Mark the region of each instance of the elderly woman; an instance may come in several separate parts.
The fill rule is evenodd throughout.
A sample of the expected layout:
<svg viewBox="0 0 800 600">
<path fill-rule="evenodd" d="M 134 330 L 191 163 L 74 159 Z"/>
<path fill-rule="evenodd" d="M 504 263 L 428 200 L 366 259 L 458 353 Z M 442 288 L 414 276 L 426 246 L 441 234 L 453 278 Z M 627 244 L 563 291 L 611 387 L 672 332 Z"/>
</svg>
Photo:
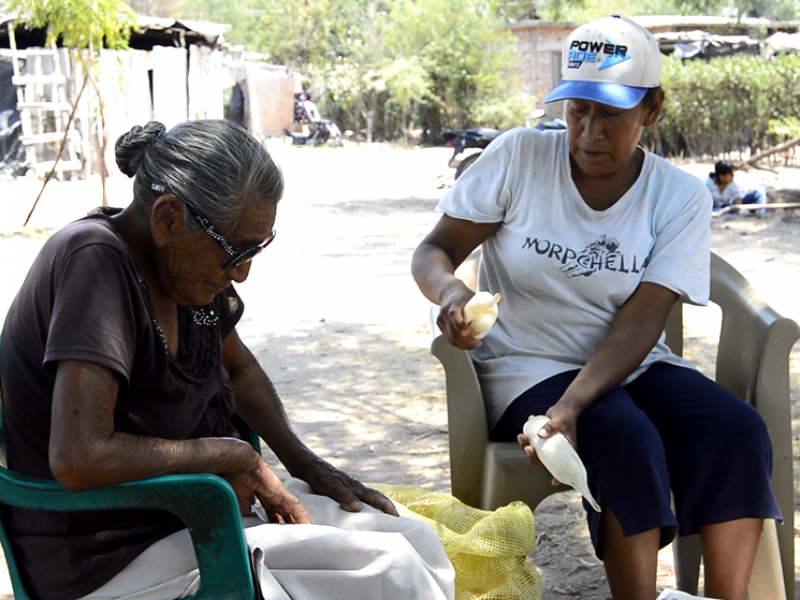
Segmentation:
<svg viewBox="0 0 800 600">
<path fill-rule="evenodd" d="M 105 208 L 63 228 L 46 242 L 9 311 L 2 334 L 0 361 L 9 467 L 20 474 L 58 481 L 70 490 L 79 491 L 172 473 L 214 473 L 229 481 L 246 516 L 256 498 L 270 518 L 294 525 L 268 524 L 248 516 L 246 535 L 250 548 L 261 548 L 267 568 L 277 559 L 281 569 L 261 574 L 260 586 L 265 599 L 452 597 L 453 571 L 433 530 L 397 515 L 391 502 L 316 456 L 294 435 L 273 384 L 235 331 L 245 306 L 230 283 L 246 281 L 253 259 L 275 239 L 276 206 L 284 190 L 280 172 L 263 147 L 241 127 L 225 121 L 197 121 L 180 124 L 168 132 L 160 122 L 134 128 L 116 143 L 117 162 L 123 173 L 134 178 L 134 200 L 125 210 Z M 9 508 L 7 522 L 30 590 L 39 600 L 179 598 L 194 593 L 199 583 L 193 551 L 184 524 L 170 513 L 152 510 L 49 513 Z M 235 414 L 262 437 L 292 474 L 288 489 L 230 424 Z"/>
<path fill-rule="evenodd" d="M 544 438 L 562 431 L 575 446 L 587 469 L 590 489 L 603 510 L 597 513 L 584 502 L 595 552 L 603 561 L 614 600 L 650 600 L 655 596 L 657 551 L 675 536 L 700 532 L 703 549 L 706 595 L 726 600 L 744 600 L 764 518 L 781 518 L 770 486 L 771 448 L 766 428 L 755 410 L 668 351 L 662 330 L 676 299 L 703 305 L 709 298 L 711 197 L 702 182 L 637 146 L 642 129 L 656 124 L 665 96 L 659 85 L 660 53 L 654 36 L 632 21 L 610 16 L 579 27 L 565 40 L 562 81 L 546 100 L 566 100 L 567 131 L 544 134 L 530 129 L 513 130 L 497 139 L 439 203 L 442 218 L 416 251 L 411 269 L 424 295 L 441 306 L 438 324 L 451 344 L 471 351 L 486 402 L 491 439 L 518 442 L 535 463 L 534 450 L 521 432 L 528 415 L 546 414 L 551 419 L 537 435 Z M 482 248 L 477 287 L 502 294 L 497 323 L 482 342 L 472 337 L 462 309 L 474 294 L 453 271 L 480 244 Z M 670 491 L 674 494 L 676 511 L 671 510 Z"/>
</svg>

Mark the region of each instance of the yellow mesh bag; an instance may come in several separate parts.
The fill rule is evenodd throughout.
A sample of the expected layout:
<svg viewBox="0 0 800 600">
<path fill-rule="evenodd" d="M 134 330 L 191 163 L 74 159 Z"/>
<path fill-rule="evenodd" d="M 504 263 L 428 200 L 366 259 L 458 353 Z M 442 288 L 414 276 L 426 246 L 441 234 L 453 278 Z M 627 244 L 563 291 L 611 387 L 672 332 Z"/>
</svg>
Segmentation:
<svg viewBox="0 0 800 600">
<path fill-rule="evenodd" d="M 400 515 L 427 523 L 436 531 L 455 570 L 456 600 L 541 600 L 541 583 L 538 570 L 525 559 L 534 549 L 535 543 L 534 515 L 527 505 L 521 502 L 515 502 L 494 511 L 479 510 L 466 505 L 449 494 L 432 492 L 417 487 L 370 484 L 394 501 Z"/>
</svg>

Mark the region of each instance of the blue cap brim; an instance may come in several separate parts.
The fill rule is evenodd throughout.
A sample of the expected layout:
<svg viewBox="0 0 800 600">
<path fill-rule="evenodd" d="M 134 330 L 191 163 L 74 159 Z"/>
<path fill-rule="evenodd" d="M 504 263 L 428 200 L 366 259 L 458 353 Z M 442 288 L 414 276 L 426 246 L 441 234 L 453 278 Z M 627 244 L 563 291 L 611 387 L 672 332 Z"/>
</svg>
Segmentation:
<svg viewBox="0 0 800 600">
<path fill-rule="evenodd" d="M 605 82 L 577 81 L 564 80 L 545 97 L 544 103 L 573 99 L 581 99 L 600 103 L 622 109 L 628 109 L 637 105 L 642 99 L 646 93 L 648 88 L 626 86 L 621 84 Z"/>
</svg>

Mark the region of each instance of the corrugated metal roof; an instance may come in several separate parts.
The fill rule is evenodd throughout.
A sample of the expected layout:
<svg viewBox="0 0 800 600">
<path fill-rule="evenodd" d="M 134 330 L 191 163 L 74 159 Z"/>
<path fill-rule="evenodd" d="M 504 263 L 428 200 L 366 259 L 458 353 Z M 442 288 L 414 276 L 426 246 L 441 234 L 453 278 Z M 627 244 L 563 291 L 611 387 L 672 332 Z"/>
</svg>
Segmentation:
<svg viewBox="0 0 800 600">
<path fill-rule="evenodd" d="M 199 44 L 214 47 L 222 42 L 223 35 L 231 30 L 231 25 L 211 22 L 137 15 L 137 23 L 139 27 L 139 32 L 133 32 L 131 38 L 131 47 L 149 47 L 155 45 L 184 45 L 180 41 L 189 44 Z M 12 14 L 0 14 L 0 35 L 6 34 L 16 16 Z"/>
<path fill-rule="evenodd" d="M 141 29 L 155 29 L 164 30 L 172 28 L 180 28 L 206 36 L 220 37 L 231 30 L 231 25 L 212 22 L 183 19 L 177 19 L 137 15 L 137 23 Z"/>
</svg>

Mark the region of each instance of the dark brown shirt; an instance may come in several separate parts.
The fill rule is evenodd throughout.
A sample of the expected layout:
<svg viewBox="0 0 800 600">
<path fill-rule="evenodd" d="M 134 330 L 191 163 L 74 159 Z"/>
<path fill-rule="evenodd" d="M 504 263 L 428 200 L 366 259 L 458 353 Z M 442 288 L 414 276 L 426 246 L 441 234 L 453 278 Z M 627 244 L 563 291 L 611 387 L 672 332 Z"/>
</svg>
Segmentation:
<svg viewBox="0 0 800 600">
<path fill-rule="evenodd" d="M 204 307 L 179 306 L 179 358 L 172 356 L 155 320 L 143 279 L 127 244 L 122 240 L 109 215 L 117 209 L 107 209 L 66 226 L 46 242 L 7 314 L 0 346 L 0 372 L 2 376 L 2 417 L 6 433 L 9 469 L 27 476 L 53 480 L 48 458 L 52 398 L 57 362 L 64 360 L 89 361 L 109 368 L 119 377 L 120 387 L 114 414 L 116 431 L 175 440 L 235 434 L 230 424 L 235 402 L 221 358 L 221 340 L 231 332 L 243 312 L 243 304 L 232 287 L 218 294 L 212 303 Z M 3 507 L 5 518 L 28 589 L 41 600 L 73 600 L 94 591 L 118 573 L 148 546 L 184 526 L 180 520 L 168 512 L 149 510 L 72 512 L 44 512 Z"/>
</svg>

